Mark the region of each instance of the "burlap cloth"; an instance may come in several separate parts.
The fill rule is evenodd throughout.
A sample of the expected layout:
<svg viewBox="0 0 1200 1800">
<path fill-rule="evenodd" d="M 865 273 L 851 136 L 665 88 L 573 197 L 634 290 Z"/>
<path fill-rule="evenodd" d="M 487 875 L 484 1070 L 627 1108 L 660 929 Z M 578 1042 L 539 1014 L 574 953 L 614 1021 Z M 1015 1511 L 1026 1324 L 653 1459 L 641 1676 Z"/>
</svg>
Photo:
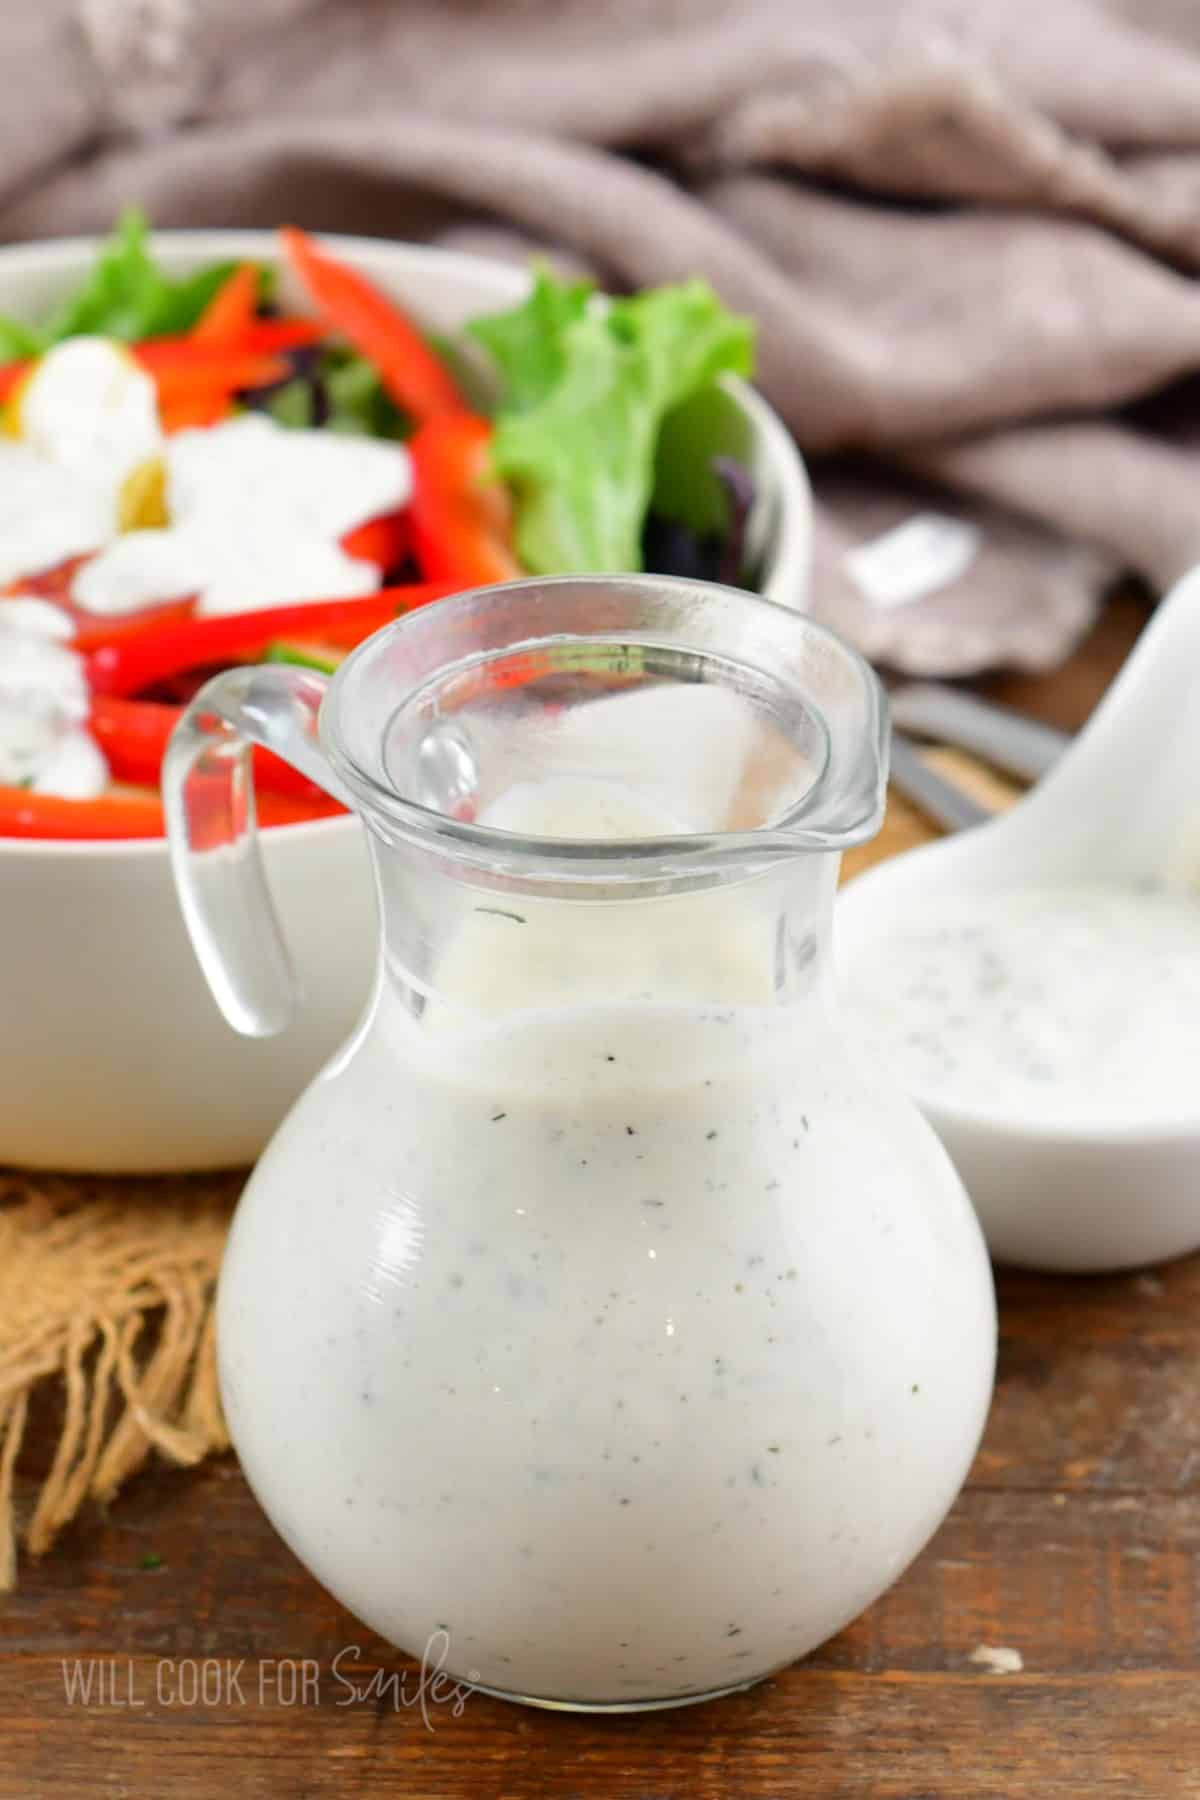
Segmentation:
<svg viewBox="0 0 1200 1800">
<path fill-rule="evenodd" d="M 212 1297 L 229 1216 L 241 1179 L 229 1176 L 140 1181 L 0 1173 L 0 1590 L 15 1583 L 17 1537 L 32 1554 L 44 1553 L 88 1499 L 106 1501 L 154 1450 L 176 1463 L 191 1464 L 228 1443 L 217 1394 Z M 47 1385 L 57 1390 L 56 1443 L 50 1468 L 34 1479 L 23 1462 L 31 1406 Z"/>
<path fill-rule="evenodd" d="M 18 1547 L 40 1556 L 88 1502 L 106 1501 L 154 1455 L 188 1466 L 228 1446 L 216 1382 L 213 1297 L 227 1226 L 243 1177 L 237 1174 L 144 1180 L 50 1176 L 0 1171 L 0 1590 L 15 1585 Z M 894 792 L 880 837 L 845 857 L 844 877 L 936 835 L 923 816 Z M 990 805 L 1008 804 L 1013 790 L 954 751 L 934 751 L 929 759 Z M 27 1424 L 35 1400 L 53 1408 L 54 1453 L 48 1471 L 34 1468 L 27 1443 Z"/>
</svg>

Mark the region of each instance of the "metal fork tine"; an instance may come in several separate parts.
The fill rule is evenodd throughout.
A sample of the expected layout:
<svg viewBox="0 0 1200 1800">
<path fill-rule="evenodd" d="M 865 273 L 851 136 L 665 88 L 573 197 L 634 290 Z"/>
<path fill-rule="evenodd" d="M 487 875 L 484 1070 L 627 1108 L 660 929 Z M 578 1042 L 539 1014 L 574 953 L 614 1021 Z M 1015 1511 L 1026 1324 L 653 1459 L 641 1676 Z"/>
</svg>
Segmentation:
<svg viewBox="0 0 1200 1800">
<path fill-rule="evenodd" d="M 1071 741 L 1067 734 L 961 691 L 935 683 L 912 683 L 894 690 L 889 697 L 894 724 L 913 736 L 930 738 L 973 753 L 1003 771 L 1029 781 L 1038 780 L 1059 759 Z"/>
<path fill-rule="evenodd" d="M 910 738 L 892 729 L 890 777 L 895 786 L 932 819 L 948 831 L 966 829 L 984 822 L 993 815 L 987 809 L 925 763 Z"/>
</svg>

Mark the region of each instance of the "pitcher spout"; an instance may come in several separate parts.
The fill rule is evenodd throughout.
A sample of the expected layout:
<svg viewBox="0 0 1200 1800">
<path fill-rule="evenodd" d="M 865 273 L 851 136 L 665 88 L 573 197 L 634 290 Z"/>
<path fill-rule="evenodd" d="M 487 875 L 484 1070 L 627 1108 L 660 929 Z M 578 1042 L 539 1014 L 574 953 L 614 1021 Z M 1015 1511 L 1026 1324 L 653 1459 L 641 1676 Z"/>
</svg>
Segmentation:
<svg viewBox="0 0 1200 1800">
<path fill-rule="evenodd" d="M 583 880 L 668 858 L 672 867 L 809 850 L 837 851 L 872 836 L 881 822 L 886 787 L 887 719 L 883 689 L 865 661 L 829 631 L 796 613 L 740 591 L 670 578 L 563 577 L 484 589 L 424 611 L 362 647 L 339 672 L 322 715 L 321 738 L 330 763 L 377 829 L 392 836 L 432 838 L 466 860 Z"/>
</svg>

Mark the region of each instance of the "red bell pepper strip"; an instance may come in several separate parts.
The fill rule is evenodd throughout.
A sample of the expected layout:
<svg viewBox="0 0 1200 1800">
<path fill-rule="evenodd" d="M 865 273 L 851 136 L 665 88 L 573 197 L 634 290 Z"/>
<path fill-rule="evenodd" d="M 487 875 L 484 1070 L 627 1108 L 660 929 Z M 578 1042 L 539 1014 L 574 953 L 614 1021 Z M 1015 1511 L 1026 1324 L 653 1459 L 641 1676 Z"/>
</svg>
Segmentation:
<svg viewBox="0 0 1200 1800">
<path fill-rule="evenodd" d="M 191 619 L 195 608 L 195 597 L 170 601 L 114 618 L 74 609 L 79 625 L 71 648 L 85 655 L 103 646 L 127 645 L 141 638 L 184 623 Z"/>
<path fill-rule="evenodd" d="M 413 469 L 413 491 L 410 506 L 414 549 L 422 572 L 428 579 L 455 582 L 460 588 L 511 580 L 522 572 L 510 545 L 511 505 L 507 488 L 488 471 L 492 426 L 485 418 L 465 412 L 429 418 L 407 442 Z"/>
<path fill-rule="evenodd" d="M 327 326 L 340 332 L 354 348 L 376 366 L 386 391 L 404 412 L 419 421 L 443 412 L 462 410 L 466 404 L 448 370 L 405 314 L 364 276 L 328 255 L 309 235 L 295 228 L 284 228 L 280 234 L 284 252 Z"/>
<path fill-rule="evenodd" d="M 346 651 L 355 648 L 375 632 L 404 614 L 453 594 L 456 585 L 446 582 L 416 582 L 379 589 L 363 599 L 318 603 L 317 619 L 303 617 L 314 612 L 313 606 L 301 606 L 282 623 L 282 634 L 296 640 Z M 277 641 L 281 633 L 277 628 L 270 641 Z"/>
<path fill-rule="evenodd" d="M 114 779 L 157 787 L 168 741 L 184 710 L 178 706 L 98 695 L 93 698 L 88 729 L 104 753 Z M 322 802 L 328 797 L 323 790 L 283 760 L 261 746 L 254 747 L 254 767 L 257 784 L 266 792 L 288 795 L 312 804 Z"/>
<path fill-rule="evenodd" d="M 76 626 L 71 647 L 83 654 L 105 643 L 158 630 L 169 624 L 178 624 L 191 617 L 195 606 L 194 596 L 151 605 L 131 614 L 115 618 L 89 611 L 73 600 L 73 586 L 78 570 L 89 561 L 92 553 L 69 558 L 50 568 L 17 579 L 0 587 L 0 598 L 31 595 L 43 599 L 68 615 Z"/>
<path fill-rule="evenodd" d="M 303 823 L 322 818 L 344 815 L 347 810 L 331 796 L 318 789 L 318 798 L 310 800 L 296 795 L 269 791 L 264 791 L 256 795 L 256 812 L 258 825 L 265 828 L 296 823 Z"/>
<path fill-rule="evenodd" d="M 259 270 L 254 263 L 242 263 L 231 273 L 214 295 L 189 334 L 193 342 L 226 343 L 240 340 L 255 320 L 258 302 Z"/>
<path fill-rule="evenodd" d="M 149 702 L 123 700 L 105 696 L 97 696 L 93 699 L 88 729 L 104 753 L 113 778 L 157 787 L 167 742 L 181 714 L 181 709 Z"/>
<path fill-rule="evenodd" d="M 148 339 L 130 347 L 133 356 L 147 372 L 154 373 L 170 368 L 220 367 L 232 353 L 250 356 L 270 356 L 310 345 L 325 335 L 325 328 L 318 319 L 296 318 L 255 320 L 231 340 L 198 339 L 192 334 Z"/>
<path fill-rule="evenodd" d="M 320 341 L 327 333 L 327 328 L 319 319 L 298 316 L 294 317 L 258 320 L 248 327 L 241 340 L 242 347 L 250 352 L 275 353 L 309 346 Z"/>
<path fill-rule="evenodd" d="M 7 596 L 20 595 L 33 595 L 72 611 L 71 592 L 76 573 L 93 553 L 87 552 L 67 559 L 50 567 L 13 580 L 0 589 L 0 594 Z"/>
<path fill-rule="evenodd" d="M 210 393 L 161 399 L 159 403 L 159 418 L 163 431 L 169 435 L 185 429 L 207 428 L 223 422 L 232 413 L 232 402 L 230 396 L 222 392 L 214 395 Z"/>
<path fill-rule="evenodd" d="M 239 390 L 268 386 L 287 379 L 291 372 L 290 365 L 279 357 L 245 352 L 237 348 L 224 348 L 222 358 L 193 365 L 182 363 L 165 364 L 148 371 L 156 384 L 160 404 L 184 397 L 227 395 Z"/>
<path fill-rule="evenodd" d="M 398 567 L 409 551 L 411 538 L 407 512 L 398 511 L 376 517 L 344 534 L 341 540 L 342 549 L 352 557 L 371 562 L 384 571 Z"/>
<path fill-rule="evenodd" d="M 273 642 L 285 637 L 324 643 L 350 649 L 401 614 L 453 592 L 453 583 L 423 583 L 380 590 L 365 597 L 296 604 L 209 618 L 112 639 L 92 650 L 86 662 L 93 692 L 128 697 L 165 678 L 185 670 L 252 658 Z"/>
<path fill-rule="evenodd" d="M 119 839 L 158 837 L 164 833 L 163 810 L 157 795 L 146 793 L 108 793 L 95 799 L 83 801 L 33 793 L 24 788 L 0 787 L 0 838 Z"/>
<path fill-rule="evenodd" d="M 23 788 L 0 787 L 0 838 L 71 840 L 105 840 L 159 838 L 165 835 L 163 808 L 158 795 L 149 792 L 113 791 L 91 800 L 77 800 L 33 793 Z M 257 823 L 263 828 L 308 822 L 341 814 L 345 810 L 327 794 L 314 801 L 265 791 L 256 798 Z"/>
<path fill-rule="evenodd" d="M 255 786 L 255 813 L 258 826 L 264 828 L 311 822 L 344 814 L 346 809 L 323 792 L 317 802 L 263 791 Z M 210 808 L 203 806 L 189 824 L 190 847 L 195 850 L 216 849 L 228 844 L 231 840 L 234 817 L 245 808 L 244 793 L 236 800 L 225 791 L 222 777 L 220 793 L 214 797 L 216 804 Z M 203 784 L 206 777 L 194 774 L 192 779 Z"/>
</svg>

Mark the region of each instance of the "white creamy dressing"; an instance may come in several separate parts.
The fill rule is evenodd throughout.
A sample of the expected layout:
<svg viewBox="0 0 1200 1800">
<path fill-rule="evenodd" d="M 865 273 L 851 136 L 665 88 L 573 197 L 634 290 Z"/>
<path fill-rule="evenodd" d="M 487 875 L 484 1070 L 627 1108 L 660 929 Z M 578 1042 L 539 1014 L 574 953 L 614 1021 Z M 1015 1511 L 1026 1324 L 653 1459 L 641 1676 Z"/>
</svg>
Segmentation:
<svg viewBox="0 0 1200 1800">
<path fill-rule="evenodd" d="M 32 791 L 72 798 L 89 798 L 103 791 L 109 777 L 106 761 L 85 728 L 90 706 L 83 660 L 55 636 L 57 627 L 39 613 L 28 611 L 39 603 L 31 598 L 4 603 L 16 610 L 17 623 L 0 613 L 0 786 L 28 786 Z"/>
<path fill-rule="evenodd" d="M 411 466 L 408 454 L 401 444 L 318 429 L 290 429 L 263 415 L 247 414 L 212 427 L 180 431 L 166 440 L 167 508 L 173 521 L 184 524 L 200 517 L 236 519 L 249 515 L 335 539 L 367 520 L 403 508 L 411 495 Z"/>
<path fill-rule="evenodd" d="M 848 969 L 844 995 L 855 1026 L 916 1097 L 986 1113 L 1041 1121 L 1135 1126 L 1194 1116 L 1200 1111 L 1200 893 L 1088 884 L 1013 888 L 941 901 L 923 900 L 919 921 L 881 936 Z"/>
<path fill-rule="evenodd" d="M 322 1580 L 377 1631 L 419 1654 L 431 1631 L 446 1630 L 452 1670 L 505 1691 L 604 1703 L 696 1694 L 743 1683 L 796 1657 L 843 1624 L 898 1574 L 942 1516 L 973 1454 L 991 1386 L 992 1292 L 977 1226 L 944 1152 L 911 1108 L 867 1091 L 830 1018 L 819 982 L 792 1005 L 774 1005 L 774 919 L 729 891 L 618 904 L 500 896 L 470 888 L 446 918 L 420 1016 L 386 983 L 369 1026 L 298 1104 L 260 1163 L 237 1215 L 221 1282 L 219 1336 L 224 1400 L 245 1469 L 277 1527 Z M 492 805 L 487 820 L 511 830 L 635 836 L 674 828 L 654 803 L 593 779 L 524 784 Z"/>
<path fill-rule="evenodd" d="M 166 600 L 198 596 L 197 614 L 207 616 L 326 598 L 349 597 L 375 591 L 381 580 L 376 565 L 348 556 L 337 543 L 269 517 L 206 515 L 176 527 L 132 532 L 119 537 L 81 568 L 72 586 L 75 600 L 90 611 L 111 616 L 129 613 Z"/>
<path fill-rule="evenodd" d="M 260 416 L 244 416 L 214 427 L 179 432 L 166 440 L 163 451 L 169 527 L 124 534 L 93 558 L 77 575 L 73 591 L 80 604 L 100 614 L 118 614 L 170 599 L 196 594 L 200 616 L 370 593 L 382 579 L 376 565 L 346 554 L 338 541 L 349 529 L 405 505 L 411 491 L 410 459 L 403 446 L 316 430 L 290 430 Z"/>
<path fill-rule="evenodd" d="M 72 616 L 61 607 L 39 596 L 17 593 L 0 599 L 0 631 L 13 631 L 67 642 L 73 637 L 75 628 Z"/>
<path fill-rule="evenodd" d="M 681 834 L 693 828 L 673 813 L 656 804 L 644 791 L 636 794 L 618 782 L 598 775 L 579 773 L 517 782 L 479 813 L 478 822 L 490 828 L 529 837 L 565 840 L 583 832 L 586 839 L 595 841 L 648 838 Z M 602 700 L 581 710 L 592 713 L 631 702 Z"/>
<path fill-rule="evenodd" d="M 502 829 L 521 831 L 521 824 L 508 822 L 529 808 L 533 835 L 569 836 L 585 821 L 599 838 L 661 835 L 726 830 L 761 727 L 754 708 L 742 695 L 716 684 L 662 683 L 637 687 L 568 709 L 546 723 L 541 760 L 580 779 L 588 777 L 609 784 L 607 791 L 616 804 L 596 807 L 599 789 L 585 805 L 578 789 L 557 778 L 515 788 L 500 798 L 487 821 Z"/>
<path fill-rule="evenodd" d="M 115 514 L 112 497 L 74 471 L 57 465 L 22 443 L 0 436 L 0 583 L 6 584 L 32 575 L 105 544 L 115 530 Z"/>
<path fill-rule="evenodd" d="M 33 792 L 79 800 L 95 798 L 105 791 L 109 780 L 109 769 L 105 756 L 87 729 L 75 728 L 60 735 L 47 753 L 30 785 Z"/>
<path fill-rule="evenodd" d="M 105 497 L 114 520 L 118 493 L 131 472 L 158 453 L 162 442 L 155 384 L 126 348 L 103 338 L 85 336 L 67 340 L 41 357 L 18 396 L 20 438 L 34 453 L 77 476 Z M 36 572 L 35 565 L 22 573 Z"/>
<path fill-rule="evenodd" d="M 711 894 L 701 909 L 675 908 L 668 933 L 654 929 L 642 905 L 564 905 L 528 902 L 514 914 L 501 898 L 493 909 L 468 890 L 456 915 L 451 915 L 430 986 L 429 1031 L 455 1030 L 466 1016 L 554 1006 L 566 995 L 575 1003 L 706 1000 L 769 1006 L 773 995 L 772 920 L 747 912 L 744 897 Z M 480 824 L 530 837 L 561 838 L 580 833 L 594 839 L 670 837 L 688 828 L 646 795 L 613 782 L 587 777 L 558 776 L 516 785 L 480 814 Z M 604 700 L 582 711 L 620 706 L 621 700 Z"/>
<path fill-rule="evenodd" d="M 43 356 L 9 402 L 6 423 L 14 436 L 0 437 L 0 584 L 35 575 L 64 561 L 100 548 L 117 533 L 119 493 L 128 477 L 158 451 L 161 441 L 154 384 L 125 349 L 104 339 L 81 337 L 58 345 Z"/>
</svg>

